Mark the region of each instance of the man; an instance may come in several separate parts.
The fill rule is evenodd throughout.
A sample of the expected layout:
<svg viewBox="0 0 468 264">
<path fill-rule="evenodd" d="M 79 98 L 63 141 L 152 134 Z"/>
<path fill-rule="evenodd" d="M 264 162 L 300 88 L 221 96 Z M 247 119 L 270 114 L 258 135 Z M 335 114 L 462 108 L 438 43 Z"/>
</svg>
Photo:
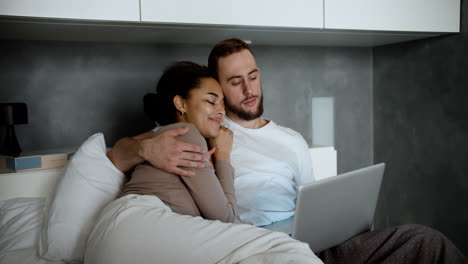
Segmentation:
<svg viewBox="0 0 468 264">
<path fill-rule="evenodd" d="M 286 219 L 294 215 L 297 187 L 301 184 L 314 181 L 311 158 L 307 143 L 300 134 L 290 129 L 278 125 L 272 121 L 262 118 L 263 108 L 263 99 L 260 78 L 260 70 L 248 45 L 239 40 L 229 40 L 219 43 L 214 47 L 209 57 L 209 68 L 221 85 L 225 96 L 226 116 L 223 124 L 234 132 L 233 148 L 231 155 L 231 162 L 235 170 L 235 185 L 239 216 L 241 222 L 261 226 Z"/>
<path fill-rule="evenodd" d="M 231 160 L 236 172 L 235 184 L 241 222 L 257 225 L 264 225 L 287 218 L 294 214 L 294 202 L 297 185 L 313 180 L 310 158 L 307 145 L 299 134 L 289 129 L 278 126 L 274 122 L 261 117 L 263 110 L 260 71 L 256 64 L 254 56 L 247 44 L 238 39 L 230 39 L 218 43 L 209 55 L 209 67 L 220 83 L 224 92 L 227 117 L 224 124 L 234 132 L 234 142 Z M 319 253 L 319 257 L 326 263 L 467 263 L 466 259 L 456 247 L 443 235 L 429 228 L 417 225 L 405 225 L 378 231 L 369 232 L 351 239 L 345 243 Z M 108 156 L 118 168 L 124 171 L 145 160 L 157 167 L 183 175 L 188 175 L 187 171 L 182 170 L 179 166 L 194 167 L 200 166 L 201 157 L 196 152 L 208 151 L 178 141 L 174 138 L 186 131 L 177 130 L 154 139 L 150 139 L 146 134 L 132 139 L 128 138 L 118 142 Z"/>
</svg>

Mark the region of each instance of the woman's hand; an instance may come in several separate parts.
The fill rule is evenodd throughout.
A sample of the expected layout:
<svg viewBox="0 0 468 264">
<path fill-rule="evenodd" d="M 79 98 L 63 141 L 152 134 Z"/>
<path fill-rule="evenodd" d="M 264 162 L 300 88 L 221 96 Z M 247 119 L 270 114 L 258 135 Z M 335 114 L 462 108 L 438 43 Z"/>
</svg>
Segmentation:
<svg viewBox="0 0 468 264">
<path fill-rule="evenodd" d="M 230 156 L 232 148 L 233 140 L 233 132 L 227 128 L 223 126 L 221 126 L 217 136 L 215 138 L 211 138 L 209 141 L 210 148 L 215 148 L 214 157 L 215 161 L 225 161 L 230 162 Z"/>
</svg>

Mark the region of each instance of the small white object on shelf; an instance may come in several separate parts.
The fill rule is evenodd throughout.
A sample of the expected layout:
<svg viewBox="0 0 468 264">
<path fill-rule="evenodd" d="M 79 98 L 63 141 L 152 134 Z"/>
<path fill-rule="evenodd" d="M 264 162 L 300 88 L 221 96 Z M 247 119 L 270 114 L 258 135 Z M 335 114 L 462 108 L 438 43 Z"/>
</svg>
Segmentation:
<svg viewBox="0 0 468 264">
<path fill-rule="evenodd" d="M 333 146 L 321 146 L 315 145 L 310 149 L 311 159 L 312 157 L 314 175 L 316 180 L 320 180 L 337 175 L 337 152 Z"/>
</svg>

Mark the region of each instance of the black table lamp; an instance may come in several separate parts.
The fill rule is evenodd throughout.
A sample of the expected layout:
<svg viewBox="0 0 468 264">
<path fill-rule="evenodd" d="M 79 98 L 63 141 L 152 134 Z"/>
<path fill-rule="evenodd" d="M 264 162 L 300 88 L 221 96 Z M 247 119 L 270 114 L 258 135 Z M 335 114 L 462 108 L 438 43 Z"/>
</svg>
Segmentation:
<svg viewBox="0 0 468 264">
<path fill-rule="evenodd" d="M 22 151 L 18 142 L 15 132 L 15 125 L 26 124 L 28 123 L 28 118 L 27 105 L 24 103 L 0 103 L 0 125 L 2 128 L 2 132 L 0 144 L 0 154 L 12 156 L 18 156 Z"/>
</svg>

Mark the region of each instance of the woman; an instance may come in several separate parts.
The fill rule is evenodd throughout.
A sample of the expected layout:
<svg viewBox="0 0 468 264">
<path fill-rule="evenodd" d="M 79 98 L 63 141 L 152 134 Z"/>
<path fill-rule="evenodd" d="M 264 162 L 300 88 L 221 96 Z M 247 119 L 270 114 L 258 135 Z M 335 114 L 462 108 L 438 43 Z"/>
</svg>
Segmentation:
<svg viewBox="0 0 468 264">
<path fill-rule="evenodd" d="M 208 161 L 204 169 L 195 169 L 196 176 L 184 177 L 163 172 L 148 165 L 138 165 L 125 188 L 124 196 L 108 204 L 102 211 L 87 242 L 84 263 L 88 264 L 167 263 L 310 263 L 317 264 L 321 262 L 312 252 L 307 244 L 295 240 L 284 233 L 275 232 L 249 225 L 227 223 L 223 221 L 234 221 L 236 214 L 236 204 L 233 185 L 233 170 L 229 162 L 232 140 L 231 132 L 219 125 L 224 117 L 223 93 L 219 85 L 209 74 L 206 68 L 187 62 L 180 62 L 169 67 L 162 76 L 157 87 L 157 95 L 145 96 L 145 111 L 156 121 L 163 126 L 154 133 L 161 133 L 168 129 L 180 126 L 190 126 L 190 131 L 179 139 L 206 146 L 215 147 L 213 166 Z M 202 216 L 209 219 L 217 219 L 221 221 L 213 221 L 187 215 L 188 214 Z"/>
<path fill-rule="evenodd" d="M 219 84 L 210 74 L 208 68 L 191 62 L 178 62 L 167 68 L 157 85 L 157 94 L 149 94 L 144 97 L 144 110 L 154 121 L 163 126 L 159 128 L 153 133 L 153 137 L 168 130 L 185 126 L 189 126 L 189 132 L 183 136 L 179 136 L 179 140 L 200 145 L 206 148 L 208 142 L 209 148 L 215 148 L 213 163 L 207 162 L 205 168 L 195 169 L 195 176 L 188 177 L 175 175 L 156 168 L 148 164 L 138 165 L 124 189 L 122 197 L 129 194 L 150 195 L 155 195 L 176 213 L 202 217 L 208 219 L 226 222 L 234 222 L 236 215 L 236 202 L 233 184 L 234 172 L 230 162 L 230 155 L 232 143 L 232 132 L 220 125 L 225 116 L 223 92 Z"/>
</svg>

